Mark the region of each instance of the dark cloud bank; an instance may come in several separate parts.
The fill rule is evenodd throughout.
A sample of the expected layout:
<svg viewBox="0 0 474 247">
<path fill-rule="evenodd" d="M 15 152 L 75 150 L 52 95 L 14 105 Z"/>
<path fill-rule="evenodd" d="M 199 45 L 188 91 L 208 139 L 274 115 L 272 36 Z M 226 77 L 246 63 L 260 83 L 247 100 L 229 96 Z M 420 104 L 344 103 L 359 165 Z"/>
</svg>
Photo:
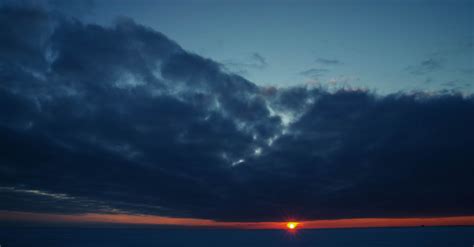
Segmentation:
<svg viewBox="0 0 474 247">
<path fill-rule="evenodd" d="M 417 93 L 380 96 L 361 90 L 342 90 L 330 92 L 320 88 L 297 87 L 285 89 L 261 88 L 239 76 L 223 72 L 218 63 L 188 52 L 162 34 L 127 19 L 121 19 L 112 27 L 90 25 L 33 7 L 2 6 L 0 15 L 0 210 L 59 213 L 110 212 L 139 213 L 233 221 L 281 220 L 288 216 L 310 219 L 323 219 L 357 217 L 392 217 L 474 215 L 474 192 L 471 185 L 474 180 L 474 98 L 451 93 L 432 95 Z"/>
</svg>

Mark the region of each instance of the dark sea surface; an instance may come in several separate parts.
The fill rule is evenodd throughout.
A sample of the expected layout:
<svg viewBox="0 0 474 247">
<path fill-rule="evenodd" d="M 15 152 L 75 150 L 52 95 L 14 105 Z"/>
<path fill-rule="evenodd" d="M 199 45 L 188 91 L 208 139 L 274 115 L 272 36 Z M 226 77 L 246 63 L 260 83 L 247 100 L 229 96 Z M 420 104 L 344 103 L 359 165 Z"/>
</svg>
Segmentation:
<svg viewBox="0 0 474 247">
<path fill-rule="evenodd" d="M 309 230 L 299 230 L 294 235 L 282 230 L 227 230 L 205 229 L 152 229 L 134 228 L 128 229 L 94 228 L 0 228 L 0 247 L 28 247 L 41 246 L 56 247 L 60 246 L 83 247 L 90 247 L 157 246 L 161 247 L 182 246 L 200 246 L 207 247 L 211 246 L 228 247 L 279 246 L 322 247 L 423 247 L 474 247 L 474 227 L 420 227 L 416 228 L 381 228 L 347 229 Z"/>
</svg>

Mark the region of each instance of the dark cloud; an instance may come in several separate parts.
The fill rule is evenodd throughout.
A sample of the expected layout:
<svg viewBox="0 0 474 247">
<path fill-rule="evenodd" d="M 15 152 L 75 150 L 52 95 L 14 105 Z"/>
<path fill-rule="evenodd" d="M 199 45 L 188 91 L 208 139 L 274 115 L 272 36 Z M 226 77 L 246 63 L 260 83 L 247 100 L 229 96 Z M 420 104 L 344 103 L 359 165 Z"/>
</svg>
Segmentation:
<svg viewBox="0 0 474 247">
<path fill-rule="evenodd" d="M 252 59 L 256 61 L 256 63 L 257 67 L 261 68 L 265 68 L 267 66 L 267 62 L 265 58 L 260 54 L 255 52 L 256 53 L 252 53 Z"/>
<path fill-rule="evenodd" d="M 472 86 L 471 83 L 467 83 L 460 80 L 450 80 L 452 81 L 448 81 L 441 83 L 441 85 L 445 90 L 458 91 L 456 92 L 464 91 L 468 89 Z"/>
<path fill-rule="evenodd" d="M 420 62 L 419 64 L 412 66 L 407 67 L 407 71 L 412 74 L 417 75 L 422 75 L 436 71 L 442 68 L 443 67 L 441 62 L 437 59 L 433 58 L 429 58 Z"/>
<path fill-rule="evenodd" d="M 249 70 L 261 70 L 265 69 L 268 65 L 268 64 L 265 57 L 264 57 L 260 54 L 256 52 L 254 52 L 245 58 L 240 60 L 235 60 L 235 59 L 223 61 L 222 63 L 226 69 L 238 74 L 245 75 L 249 73 Z"/>
<path fill-rule="evenodd" d="M 82 16 L 84 15 L 91 14 L 94 8 L 96 3 L 95 0 L 71 0 L 67 1 L 59 0 L 46 0 L 47 4 L 55 11 L 63 12 L 63 13 L 74 16 Z"/>
<path fill-rule="evenodd" d="M 317 58 L 316 61 L 318 63 L 325 65 L 341 65 L 343 64 L 340 60 L 334 59 L 321 58 Z"/>
<path fill-rule="evenodd" d="M 330 70 L 317 68 L 313 68 L 311 69 L 305 70 L 300 72 L 299 74 L 312 79 L 318 79 L 329 71 Z"/>
<path fill-rule="evenodd" d="M 474 74 L 474 68 L 468 68 L 464 69 L 461 69 L 459 70 L 460 72 L 465 74 L 470 75 Z"/>
<path fill-rule="evenodd" d="M 261 88 L 237 75 L 226 73 L 219 63 L 188 52 L 159 32 L 123 18 L 110 27 L 89 24 L 55 15 L 36 7 L 3 6 L 0 10 L 0 140 L 0 210 L 61 213 L 108 212 L 122 212 L 243 221 L 280 220 L 288 216 L 315 219 L 354 217 L 437 216 L 474 214 L 474 195 L 471 184 L 474 178 L 474 158 L 471 154 L 474 143 L 474 97 L 455 94 L 398 94 L 379 96 L 363 90 L 342 90 L 331 92 L 316 88 L 297 87 L 285 89 L 269 89 Z"/>
</svg>

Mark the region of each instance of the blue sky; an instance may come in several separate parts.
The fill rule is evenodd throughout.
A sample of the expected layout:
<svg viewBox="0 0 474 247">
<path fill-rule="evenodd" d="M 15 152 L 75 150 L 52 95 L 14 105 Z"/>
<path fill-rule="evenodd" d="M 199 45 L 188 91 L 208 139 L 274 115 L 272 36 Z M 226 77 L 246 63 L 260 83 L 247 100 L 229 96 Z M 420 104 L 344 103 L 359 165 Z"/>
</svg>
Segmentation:
<svg viewBox="0 0 474 247">
<path fill-rule="evenodd" d="M 128 16 L 163 33 L 180 44 L 183 48 L 222 63 L 231 71 L 240 74 L 259 85 L 284 86 L 307 84 L 320 84 L 332 87 L 348 86 L 368 88 L 382 94 L 400 91 L 421 90 L 425 91 L 454 90 L 472 93 L 474 73 L 473 18 L 474 6 L 472 1 L 283 1 L 144 1 L 116 1 L 93 1 L 83 18 L 90 21 L 108 25 L 112 24 L 118 16 Z"/>
</svg>

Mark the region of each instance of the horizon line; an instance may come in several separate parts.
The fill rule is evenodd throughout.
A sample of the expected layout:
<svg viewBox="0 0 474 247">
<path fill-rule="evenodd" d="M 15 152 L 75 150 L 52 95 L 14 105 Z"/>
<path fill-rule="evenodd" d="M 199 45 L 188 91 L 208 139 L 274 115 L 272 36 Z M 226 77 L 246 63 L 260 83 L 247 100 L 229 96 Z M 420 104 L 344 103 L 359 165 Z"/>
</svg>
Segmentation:
<svg viewBox="0 0 474 247">
<path fill-rule="evenodd" d="M 236 229 L 286 229 L 286 223 L 289 221 L 295 221 L 299 222 L 298 230 L 305 229 L 333 229 L 356 228 L 379 228 L 402 227 L 468 226 L 474 226 L 474 216 L 421 217 L 375 218 L 357 218 L 335 219 L 307 220 L 288 219 L 280 221 L 245 222 L 237 221 L 233 221 L 225 222 L 208 219 L 192 218 L 184 218 L 139 214 L 100 214 L 96 213 L 74 214 L 61 214 L 8 211 L 2 210 L 0 213 L 0 224 L 5 223 L 17 226 L 26 226 L 33 224 L 46 227 L 48 225 L 62 226 L 62 225 L 82 227 L 99 227 L 103 226 L 126 227 L 134 227 L 141 226 L 146 227 L 193 228 Z"/>
</svg>

